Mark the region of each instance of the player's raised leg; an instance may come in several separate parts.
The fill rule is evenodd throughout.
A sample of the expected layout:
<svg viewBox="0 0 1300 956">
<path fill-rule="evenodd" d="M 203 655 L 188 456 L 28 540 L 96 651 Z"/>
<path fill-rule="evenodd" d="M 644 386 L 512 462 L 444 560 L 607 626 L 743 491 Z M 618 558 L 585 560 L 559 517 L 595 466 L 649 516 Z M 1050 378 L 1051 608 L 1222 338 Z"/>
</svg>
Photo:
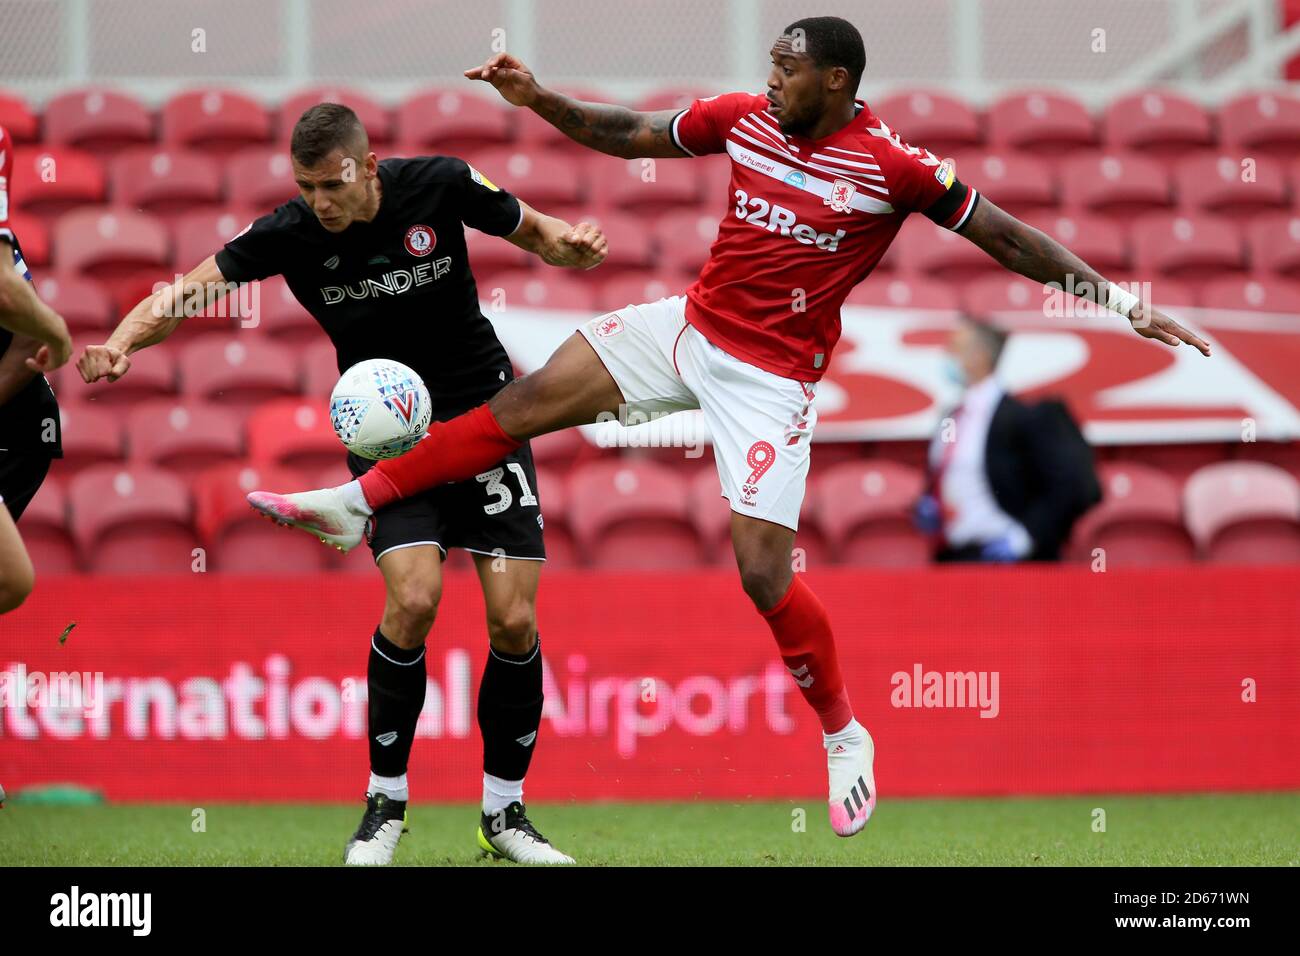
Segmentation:
<svg viewBox="0 0 1300 956">
<path fill-rule="evenodd" d="M 358 480 L 338 487 L 285 495 L 256 491 L 247 496 L 251 506 L 282 524 L 305 530 L 344 552 L 360 543 L 367 518 L 377 509 L 393 501 L 445 483 L 469 479 L 515 451 L 524 441 L 545 433 L 595 421 L 602 412 L 616 413 L 622 400 L 619 389 L 589 343 L 578 333 L 562 344 L 541 369 L 511 382 L 487 403 L 448 421 L 432 423 L 426 438 L 401 457 L 380 462 Z"/>
<path fill-rule="evenodd" d="M 522 863 L 555 864 L 574 863 L 572 858 L 554 848 L 529 820 L 524 806 L 524 781 L 538 741 L 543 702 L 542 660 L 536 618 L 536 598 L 542 562 L 514 559 L 476 553 L 475 562 L 485 600 L 490 648 L 479 689 L 477 717 L 484 748 L 483 802 L 477 840 L 481 853 Z"/>
<path fill-rule="evenodd" d="M 784 526 L 733 512 L 731 534 L 743 587 L 770 628 L 786 666 L 805 699 L 817 715 L 823 730 L 823 743 L 827 752 L 829 780 L 829 815 L 832 828 L 840 836 L 852 836 L 864 827 L 875 807 L 877 798 L 873 772 L 874 746 L 869 733 L 854 718 L 840 668 L 829 615 L 814 592 L 791 569 L 796 532 Z"/>
<path fill-rule="evenodd" d="M 391 862 L 402 833 L 407 829 L 406 811 L 408 798 L 407 766 L 426 689 L 425 641 L 434 620 L 441 593 L 441 552 L 435 544 L 400 547 L 380 555 L 378 563 L 386 584 L 386 599 L 382 622 L 373 635 L 367 670 L 370 773 L 365 814 L 345 850 L 345 862 L 354 865 L 385 865 Z"/>
</svg>

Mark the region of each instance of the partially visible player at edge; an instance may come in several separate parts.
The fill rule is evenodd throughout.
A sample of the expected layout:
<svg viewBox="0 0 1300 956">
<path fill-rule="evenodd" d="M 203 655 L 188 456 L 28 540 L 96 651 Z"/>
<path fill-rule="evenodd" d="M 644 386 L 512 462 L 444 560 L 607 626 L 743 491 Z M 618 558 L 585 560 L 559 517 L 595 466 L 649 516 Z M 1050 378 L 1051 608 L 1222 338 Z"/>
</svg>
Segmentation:
<svg viewBox="0 0 1300 956">
<path fill-rule="evenodd" d="M 537 212 L 459 158 L 431 156 L 377 160 L 361 122 L 347 106 L 322 102 L 302 113 L 291 135 L 290 158 L 301 195 L 258 219 L 183 279 L 135 306 L 104 345 L 89 347 L 78 363 L 84 379 L 117 378 L 128 371 L 131 353 L 164 339 L 187 313 L 173 307 L 191 289 L 222 295 L 233 285 L 279 274 L 335 344 L 340 371 L 366 359 L 391 358 L 412 368 L 429 387 L 434 420 L 453 418 L 487 400 L 514 376 L 510 360 L 481 308 L 466 244 L 465 225 L 505 239 L 555 266 L 590 268 L 603 260 L 607 243 L 599 230 L 584 222 L 575 226 Z M 451 546 L 471 551 L 484 595 L 490 647 L 478 694 L 477 716 L 484 747 L 483 805 L 476 838 L 481 851 L 527 863 L 572 863 L 528 821 L 522 787 L 536 744 L 543 703 L 543 675 L 536 619 L 536 596 L 544 551 L 541 508 L 530 450 L 523 443 L 471 472 L 458 484 L 440 487 L 378 511 L 368 539 L 387 589 L 383 618 L 371 636 L 367 672 L 370 773 L 365 813 L 344 854 L 349 865 L 389 864 L 406 825 L 408 761 L 426 693 L 425 644 L 440 602 L 442 557 Z M 346 460 L 354 477 L 373 464 L 350 454 Z"/>
<path fill-rule="evenodd" d="M 601 412 L 702 409 L 712 433 L 722 492 L 730 502 L 732 539 L 743 588 L 768 624 L 792 677 L 820 720 L 828 758 L 830 826 L 842 837 L 861 831 L 876 805 L 872 738 L 853 717 L 826 609 L 790 565 L 809 460 L 809 444 L 816 418 L 812 400 L 840 333 L 839 310 L 849 290 L 873 270 L 909 213 L 918 212 L 966 237 L 1007 268 L 1041 282 L 1085 281 L 1112 290 L 1104 302 L 1129 320 L 1138 334 L 1172 346 L 1187 342 L 1209 355 L 1207 344 L 1153 308 L 1111 285 L 1059 243 L 1005 213 L 955 177 L 953 168 L 923 149 L 907 145 L 855 95 L 866 62 L 862 38 L 850 22 L 817 16 L 792 23 L 772 47 L 767 95 L 732 93 L 695 101 L 687 109 L 642 113 L 617 106 L 579 102 L 542 87 L 521 61 L 502 53 L 464 75 L 491 83 L 510 104 L 530 108 L 579 143 L 615 156 L 668 158 L 725 152 L 731 157 L 732 212 L 725 217 L 702 273 L 685 295 L 615 310 L 590 322 L 556 351 L 544 367 L 503 389 L 484 406 L 434 428 L 415 449 L 345 486 L 284 496 L 260 491 L 248 496 L 253 507 L 347 548 L 358 544 L 367 515 L 394 499 L 471 474 L 533 436 L 595 420 Z"/>
<path fill-rule="evenodd" d="M 15 524 L 45 479 L 54 458 L 61 457 L 59 408 L 44 374 L 68 362 L 72 347 L 68 330 L 62 317 L 39 299 L 9 219 L 9 186 L 12 181 L 14 148 L 8 132 L 0 126 L 0 501 L 5 506 L 0 509 L 0 615 L 21 605 L 34 588 L 35 572 Z"/>
</svg>

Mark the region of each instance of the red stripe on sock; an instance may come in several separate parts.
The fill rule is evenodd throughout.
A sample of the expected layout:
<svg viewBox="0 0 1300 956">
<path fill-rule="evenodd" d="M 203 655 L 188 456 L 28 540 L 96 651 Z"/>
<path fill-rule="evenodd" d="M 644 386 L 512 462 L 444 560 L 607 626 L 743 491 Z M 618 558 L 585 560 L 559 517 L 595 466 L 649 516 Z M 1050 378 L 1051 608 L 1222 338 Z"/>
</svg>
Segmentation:
<svg viewBox="0 0 1300 956">
<path fill-rule="evenodd" d="M 772 631 L 783 659 L 805 699 L 817 714 L 825 732 L 834 733 L 844 728 L 852 718 L 853 714 L 840 669 L 829 616 L 814 592 L 795 574 L 789 589 L 773 608 L 761 612 Z"/>
<path fill-rule="evenodd" d="M 375 510 L 397 499 L 407 497 L 441 484 L 465 480 L 489 468 L 523 444 L 505 433 L 488 406 L 484 404 L 451 420 L 431 424 L 427 436 L 404 455 L 378 463 L 359 479 L 367 503 Z"/>
</svg>

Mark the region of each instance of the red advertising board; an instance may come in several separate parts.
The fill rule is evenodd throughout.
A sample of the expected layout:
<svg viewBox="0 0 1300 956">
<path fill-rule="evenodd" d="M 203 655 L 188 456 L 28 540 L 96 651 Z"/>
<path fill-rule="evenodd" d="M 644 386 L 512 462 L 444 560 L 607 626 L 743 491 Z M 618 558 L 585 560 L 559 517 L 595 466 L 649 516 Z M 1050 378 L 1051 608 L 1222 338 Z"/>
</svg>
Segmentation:
<svg viewBox="0 0 1300 956">
<path fill-rule="evenodd" d="M 1199 568 L 1097 572 L 1076 568 L 809 572 L 808 580 L 830 610 L 855 711 L 877 741 L 877 781 L 884 796 L 1300 788 L 1300 569 Z M 111 799 L 351 800 L 365 790 L 365 671 L 369 640 L 383 601 L 380 581 L 321 577 L 258 579 L 199 574 L 166 578 L 46 577 L 29 603 L 0 622 L 0 780 L 11 793 L 33 784 L 72 781 L 100 788 Z M 733 574 L 722 571 L 661 573 L 553 572 L 544 574 L 539 611 L 546 670 L 546 710 L 527 792 L 536 799 L 803 797 L 821 793 L 826 773 L 817 725 Z M 410 768 L 414 799 L 473 799 L 482 785 L 474 699 L 487 648 L 481 599 L 471 574 L 449 574 L 428 655 L 429 692 Z"/>
</svg>

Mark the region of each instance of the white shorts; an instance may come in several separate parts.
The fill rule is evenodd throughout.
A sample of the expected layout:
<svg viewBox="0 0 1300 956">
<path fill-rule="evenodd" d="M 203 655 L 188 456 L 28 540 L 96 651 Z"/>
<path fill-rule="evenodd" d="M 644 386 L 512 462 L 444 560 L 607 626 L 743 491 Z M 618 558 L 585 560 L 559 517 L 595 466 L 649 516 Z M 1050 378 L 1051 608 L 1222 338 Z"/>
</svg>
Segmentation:
<svg viewBox="0 0 1300 956">
<path fill-rule="evenodd" d="M 663 414 L 700 408 L 712 437 L 722 493 L 733 511 L 797 530 L 810 459 L 810 443 L 817 416 L 812 404 L 816 385 L 779 376 L 738 359 L 713 344 L 685 320 L 685 296 L 677 296 L 646 304 L 628 306 L 595 318 L 580 329 L 610 373 L 623 396 L 626 416 Z"/>
</svg>

